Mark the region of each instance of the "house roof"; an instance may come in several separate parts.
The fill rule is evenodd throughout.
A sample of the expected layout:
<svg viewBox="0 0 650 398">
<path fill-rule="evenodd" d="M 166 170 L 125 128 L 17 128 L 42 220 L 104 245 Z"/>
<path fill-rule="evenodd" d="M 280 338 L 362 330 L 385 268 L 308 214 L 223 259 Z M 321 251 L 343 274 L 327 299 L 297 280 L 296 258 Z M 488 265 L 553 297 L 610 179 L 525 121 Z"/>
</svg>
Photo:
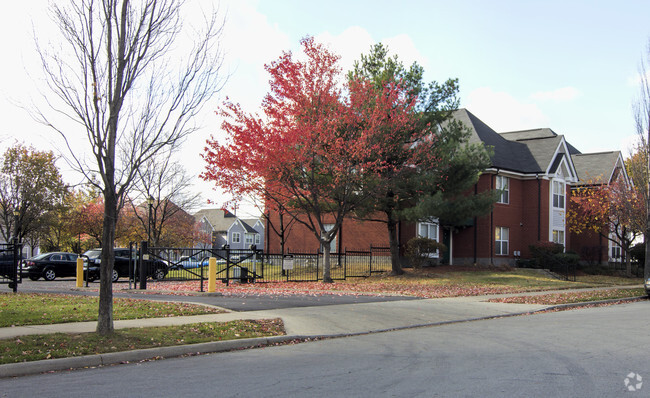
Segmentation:
<svg viewBox="0 0 650 398">
<path fill-rule="evenodd" d="M 227 210 L 223 209 L 203 209 L 198 211 L 194 215 L 194 217 L 197 222 L 201 222 L 204 218 L 209 222 L 212 227 L 213 231 L 221 232 L 225 233 L 238 218 L 233 214 Z"/>
<path fill-rule="evenodd" d="M 254 227 L 256 223 L 260 222 L 259 218 L 255 218 L 251 219 L 242 219 L 243 222 L 252 227 Z M 262 222 L 262 226 L 263 228 L 263 224 Z"/>
<path fill-rule="evenodd" d="M 617 168 L 621 168 L 625 174 L 625 172 L 622 162 L 621 151 L 605 152 L 573 155 L 573 160 L 579 176 L 579 180 L 578 184 L 582 185 L 605 184 L 611 183 L 614 178 Z"/>
<path fill-rule="evenodd" d="M 552 129 L 548 128 L 539 128 L 535 129 L 517 131 L 503 132 L 499 134 L 509 140 L 516 141 L 520 141 L 530 139 L 552 138 L 559 136 Z M 571 155 L 582 153 L 580 151 L 567 142 L 566 144 L 569 149 Z"/>
<path fill-rule="evenodd" d="M 471 130 L 469 143 L 481 143 L 492 150 L 492 167 L 500 170 L 516 172 L 527 174 L 554 174 L 560 172 L 560 165 L 565 164 L 564 172 L 570 180 L 577 180 L 576 173 L 571 160 L 571 154 L 580 152 L 577 149 L 567 143 L 562 135 L 559 135 L 547 128 L 509 132 L 501 134 L 495 131 L 466 109 L 460 109 L 454 112 L 454 117 Z"/>
<path fill-rule="evenodd" d="M 233 224 L 239 221 L 243 228 L 248 233 L 258 233 L 251 225 L 254 225 L 257 219 L 244 220 L 239 218 L 227 210 L 223 209 L 203 209 L 198 211 L 194 215 L 194 217 L 197 222 L 201 222 L 204 218 L 209 222 L 213 230 L 222 233 L 226 233 L 231 228 Z"/>
<path fill-rule="evenodd" d="M 499 134 L 466 109 L 460 109 L 454 112 L 453 117 L 464 124 L 470 130 L 471 134 L 469 140 L 470 144 L 482 143 L 487 147 L 491 148 L 493 152 L 491 156 L 492 163 L 492 167 L 511 171 L 524 172 L 541 173 L 542 169 L 530 152 L 526 145 L 515 141 L 510 141 Z"/>
</svg>

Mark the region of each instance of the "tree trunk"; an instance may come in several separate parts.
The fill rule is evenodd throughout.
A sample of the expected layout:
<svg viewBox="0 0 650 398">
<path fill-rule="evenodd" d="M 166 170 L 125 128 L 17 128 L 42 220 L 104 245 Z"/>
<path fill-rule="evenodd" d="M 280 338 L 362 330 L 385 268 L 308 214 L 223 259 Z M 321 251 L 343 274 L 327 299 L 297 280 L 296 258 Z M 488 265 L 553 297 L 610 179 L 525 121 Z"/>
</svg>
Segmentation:
<svg viewBox="0 0 650 398">
<path fill-rule="evenodd" d="M 647 209 L 648 214 L 646 222 L 646 230 L 644 235 L 645 245 L 645 250 L 644 273 L 644 280 L 650 279 L 650 193 L 647 198 L 649 198 L 647 204 L 648 208 Z"/>
<path fill-rule="evenodd" d="M 105 204 L 103 230 L 100 275 L 99 304 L 97 329 L 97 333 L 101 335 L 107 335 L 114 332 L 113 315 L 112 274 L 114 266 L 114 252 L 113 243 L 115 239 L 115 229 L 117 217 L 117 199 L 114 192 L 109 192 L 105 194 Z"/>
<path fill-rule="evenodd" d="M 324 260 L 323 269 L 323 278 L 322 283 L 333 283 L 333 279 L 331 277 L 331 270 L 330 249 L 330 245 L 331 241 L 329 242 L 321 242 L 323 249 L 323 256 Z"/>
<path fill-rule="evenodd" d="M 630 249 L 629 244 L 625 252 L 625 253 L 626 273 L 627 277 L 632 277 L 632 271 L 631 260 Z"/>
<path fill-rule="evenodd" d="M 391 255 L 391 262 L 392 270 L 390 275 L 400 275 L 405 274 L 401 266 L 399 252 L 399 245 L 397 233 L 397 222 L 392 218 L 391 214 L 387 214 L 388 217 L 387 226 L 389 237 L 389 243 Z"/>
</svg>

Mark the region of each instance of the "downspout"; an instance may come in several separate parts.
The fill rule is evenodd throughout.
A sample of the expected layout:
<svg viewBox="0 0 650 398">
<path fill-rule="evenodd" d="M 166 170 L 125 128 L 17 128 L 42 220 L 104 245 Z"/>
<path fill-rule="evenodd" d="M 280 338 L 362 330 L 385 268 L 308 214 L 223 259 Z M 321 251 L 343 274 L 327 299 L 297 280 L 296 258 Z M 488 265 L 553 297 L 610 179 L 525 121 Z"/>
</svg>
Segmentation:
<svg viewBox="0 0 650 398">
<path fill-rule="evenodd" d="M 264 245 L 266 250 L 267 254 L 270 253 L 270 229 L 269 227 L 270 211 L 268 211 L 266 217 L 266 240 Z"/>
<path fill-rule="evenodd" d="M 494 237 L 495 239 L 494 232 L 494 208 L 491 212 L 490 217 L 490 265 L 494 265 Z M 496 177 L 499 173 L 499 169 L 497 167 L 496 172 L 496 173 L 491 179 L 491 190 L 493 191 L 495 187 L 494 186 L 494 182 Z"/>
<path fill-rule="evenodd" d="M 541 181 L 539 177 L 539 174 L 536 174 L 536 178 L 538 183 L 538 228 L 537 242 L 541 240 Z"/>
<path fill-rule="evenodd" d="M 449 259 L 449 265 L 453 265 L 453 228 L 450 228 L 450 236 Z"/>
<path fill-rule="evenodd" d="M 475 215 L 474 219 L 474 223 L 473 240 L 474 240 L 473 245 L 473 255 L 474 259 L 473 263 L 477 265 L 477 253 L 478 231 L 478 219 Z M 477 183 L 476 183 L 474 188 L 474 192 L 475 196 L 477 195 L 478 191 Z"/>
</svg>

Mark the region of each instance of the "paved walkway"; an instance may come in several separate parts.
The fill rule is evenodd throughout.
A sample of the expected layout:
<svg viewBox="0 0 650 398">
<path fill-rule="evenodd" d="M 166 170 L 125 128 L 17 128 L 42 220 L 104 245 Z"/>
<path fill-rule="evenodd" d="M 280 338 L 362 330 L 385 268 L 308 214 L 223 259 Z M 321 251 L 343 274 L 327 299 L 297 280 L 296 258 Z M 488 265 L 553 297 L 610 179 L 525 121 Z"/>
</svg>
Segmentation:
<svg viewBox="0 0 650 398">
<path fill-rule="evenodd" d="M 4 365 L 0 365 L 0 377 L 17 376 L 42 372 L 141 360 L 154 357 L 177 356 L 187 353 L 222 351 L 299 339 L 336 337 L 424 326 L 428 326 L 523 314 L 539 311 L 550 307 L 545 305 L 495 303 L 487 302 L 488 298 L 518 295 L 522 294 L 394 301 L 292 308 L 204 315 L 115 321 L 114 325 L 116 329 L 126 328 L 174 325 L 201 322 L 220 322 L 244 319 L 263 319 L 282 318 L 287 335 L 274 338 L 251 339 L 139 350 L 117 353 Z M 13 338 L 25 335 L 62 332 L 67 333 L 94 332 L 97 322 L 81 322 L 77 323 L 0 328 L 0 339 Z M 551 292 L 537 292 L 528 294 L 547 294 Z"/>
</svg>

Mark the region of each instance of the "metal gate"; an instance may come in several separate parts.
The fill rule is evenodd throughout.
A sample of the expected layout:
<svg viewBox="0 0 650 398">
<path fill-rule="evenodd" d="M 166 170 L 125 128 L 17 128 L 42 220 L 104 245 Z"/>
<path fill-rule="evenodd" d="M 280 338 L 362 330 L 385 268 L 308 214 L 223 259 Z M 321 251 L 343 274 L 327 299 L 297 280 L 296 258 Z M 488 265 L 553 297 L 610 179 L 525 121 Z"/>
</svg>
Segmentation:
<svg viewBox="0 0 650 398">
<path fill-rule="evenodd" d="M 15 292 L 17 292 L 17 284 L 22 282 L 20 270 L 20 265 L 22 250 L 22 244 L 0 244 L 0 283 L 5 283 Z"/>
</svg>

